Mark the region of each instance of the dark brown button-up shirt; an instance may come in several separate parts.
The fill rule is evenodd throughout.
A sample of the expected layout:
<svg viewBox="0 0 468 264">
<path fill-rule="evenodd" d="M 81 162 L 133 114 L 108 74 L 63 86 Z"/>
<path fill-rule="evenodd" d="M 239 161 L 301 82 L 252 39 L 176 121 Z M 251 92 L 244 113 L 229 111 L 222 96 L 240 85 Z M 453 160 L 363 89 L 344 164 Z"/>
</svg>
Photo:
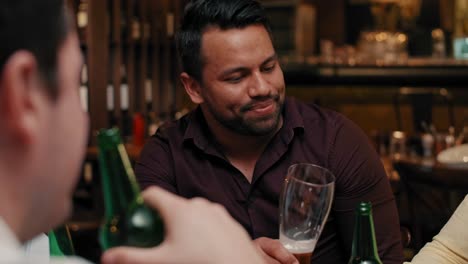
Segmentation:
<svg viewBox="0 0 468 264">
<path fill-rule="evenodd" d="M 389 183 L 378 156 L 369 143 L 366 135 L 354 124 L 339 113 L 287 99 L 283 111 L 284 125 L 274 137 L 257 163 L 253 175 L 252 183 L 249 183 L 245 176 L 230 163 L 218 148 L 199 108 L 179 120 L 161 127 L 145 146 L 136 167 L 136 176 L 143 189 L 151 185 L 157 185 L 184 197 L 203 197 L 223 205 L 236 220 L 245 228 L 252 238 L 264 237 L 279 238 L 279 196 L 288 167 L 296 163 L 312 163 L 328 168 L 336 177 L 335 194 L 332 210 L 313 254 L 313 263 L 346 263 L 350 255 L 352 242 L 354 219 L 354 209 L 360 201 L 372 201 L 374 219 L 379 255 L 384 263 L 402 263 L 402 248 L 400 241 L 399 221 L 396 207 Z"/>
</svg>

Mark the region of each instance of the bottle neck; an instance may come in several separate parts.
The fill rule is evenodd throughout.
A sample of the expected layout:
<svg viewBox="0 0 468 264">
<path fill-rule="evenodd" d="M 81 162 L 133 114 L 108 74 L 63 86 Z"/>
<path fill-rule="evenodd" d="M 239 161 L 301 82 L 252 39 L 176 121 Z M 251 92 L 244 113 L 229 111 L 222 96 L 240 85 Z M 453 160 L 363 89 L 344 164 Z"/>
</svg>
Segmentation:
<svg viewBox="0 0 468 264">
<path fill-rule="evenodd" d="M 114 216 L 123 214 L 133 202 L 142 203 L 142 199 L 129 158 L 121 141 L 119 136 L 115 136 L 111 138 L 105 138 L 105 134 L 98 137 L 100 147 L 99 151 L 99 155 L 102 178 L 103 192 L 105 207 L 105 215 L 107 219 Z"/>
<path fill-rule="evenodd" d="M 356 257 L 357 256 L 363 259 L 379 259 L 378 255 L 373 222 L 372 215 L 370 214 L 359 214 L 356 216 L 356 220 L 354 234 L 352 248 L 352 256 Z"/>
</svg>

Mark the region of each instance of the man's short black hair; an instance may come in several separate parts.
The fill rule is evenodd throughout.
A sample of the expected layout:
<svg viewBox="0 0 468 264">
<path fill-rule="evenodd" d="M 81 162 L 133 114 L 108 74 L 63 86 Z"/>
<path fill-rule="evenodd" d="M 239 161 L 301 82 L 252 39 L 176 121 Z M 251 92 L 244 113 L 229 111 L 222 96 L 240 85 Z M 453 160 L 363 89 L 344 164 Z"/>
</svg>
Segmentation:
<svg viewBox="0 0 468 264">
<path fill-rule="evenodd" d="M 177 34 L 176 39 L 179 56 L 184 71 L 186 72 L 196 80 L 202 83 L 202 77 L 203 59 L 201 56 L 201 42 L 204 31 L 211 27 L 217 27 L 223 30 L 238 28 L 242 28 L 256 24 L 264 26 L 271 36 L 271 30 L 263 8 L 259 3 L 253 0 L 192 0 L 186 7 L 181 28 Z"/>
<path fill-rule="evenodd" d="M 49 90 L 49 94 L 54 98 L 58 95 L 56 80 L 57 62 L 58 49 L 64 41 L 70 29 L 70 19 L 66 10 L 64 0 L 0 0 L 0 66 L 2 72 L 6 61 L 16 52 L 20 50 L 25 50 L 31 52 L 36 58 L 41 76 L 45 81 Z"/>
</svg>

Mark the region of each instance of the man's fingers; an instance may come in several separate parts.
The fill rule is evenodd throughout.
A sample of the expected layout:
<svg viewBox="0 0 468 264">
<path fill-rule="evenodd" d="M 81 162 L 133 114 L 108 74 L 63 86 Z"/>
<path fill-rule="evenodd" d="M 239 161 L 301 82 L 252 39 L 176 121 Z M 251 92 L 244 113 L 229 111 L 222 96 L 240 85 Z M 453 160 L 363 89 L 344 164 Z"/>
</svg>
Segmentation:
<svg viewBox="0 0 468 264">
<path fill-rule="evenodd" d="M 262 248 L 258 245 L 256 245 L 257 250 L 259 253 L 261 257 L 264 261 L 264 264 L 282 264 L 264 252 Z"/>
<path fill-rule="evenodd" d="M 287 250 L 278 240 L 275 240 L 267 238 L 259 238 L 255 240 L 255 242 L 262 250 L 262 251 L 270 257 L 278 261 L 279 263 L 284 264 L 298 264 L 298 260 L 294 257 L 294 255 Z"/>
<path fill-rule="evenodd" d="M 165 254 L 163 248 L 159 249 L 148 249 L 128 247 L 118 247 L 116 248 L 110 249 L 103 254 L 101 260 L 102 264 L 145 264 L 156 263 L 160 260 L 166 260 L 171 258 Z"/>
<path fill-rule="evenodd" d="M 286 249 L 278 242 L 278 244 L 273 244 L 267 252 L 268 255 L 283 264 L 298 264 L 298 260 Z"/>
<path fill-rule="evenodd" d="M 165 190 L 155 186 L 151 186 L 145 190 L 142 194 L 146 204 L 152 208 L 155 208 L 161 214 L 163 218 L 170 218 L 169 215 L 173 212 L 177 210 L 175 210 L 182 203 L 180 202 L 186 199 L 175 195 Z"/>
</svg>

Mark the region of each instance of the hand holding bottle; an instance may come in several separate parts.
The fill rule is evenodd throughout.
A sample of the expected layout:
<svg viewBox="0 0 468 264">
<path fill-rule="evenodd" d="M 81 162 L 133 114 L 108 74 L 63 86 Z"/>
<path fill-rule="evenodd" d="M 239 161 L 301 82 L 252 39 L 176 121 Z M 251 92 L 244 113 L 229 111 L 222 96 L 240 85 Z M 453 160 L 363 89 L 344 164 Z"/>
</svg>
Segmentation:
<svg viewBox="0 0 468 264">
<path fill-rule="evenodd" d="M 148 247 L 153 247 L 158 245 L 164 240 L 164 225 L 157 211 L 149 209 L 144 203 L 141 193 L 132 168 L 130 160 L 123 144 L 118 129 L 101 130 L 97 137 L 99 148 L 99 154 L 98 158 L 101 172 L 105 212 L 105 219 L 99 233 L 99 242 L 104 250 L 114 247 L 121 246 Z"/>
<path fill-rule="evenodd" d="M 151 187 L 142 194 L 147 205 L 158 210 L 166 224 L 166 236 L 164 241 L 160 246 L 148 249 L 125 247 L 119 247 L 108 250 L 102 257 L 102 263 L 106 264 L 127 263 L 137 264 L 154 263 L 214 263 L 263 263 L 261 258 L 247 234 L 240 225 L 235 222 L 221 206 L 200 198 L 188 200 L 169 193 L 157 187 Z"/>
</svg>

